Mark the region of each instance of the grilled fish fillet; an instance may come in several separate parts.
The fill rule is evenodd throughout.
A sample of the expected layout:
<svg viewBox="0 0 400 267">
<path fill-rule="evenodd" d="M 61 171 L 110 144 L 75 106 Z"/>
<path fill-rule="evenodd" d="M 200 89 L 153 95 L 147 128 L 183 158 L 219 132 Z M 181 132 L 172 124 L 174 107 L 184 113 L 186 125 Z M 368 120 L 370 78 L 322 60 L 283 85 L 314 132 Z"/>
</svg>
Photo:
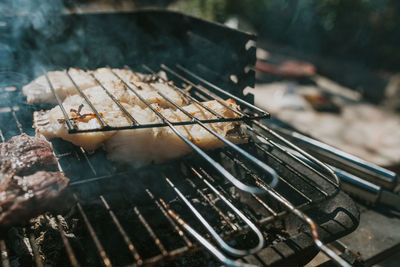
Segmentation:
<svg viewBox="0 0 400 267">
<path fill-rule="evenodd" d="M 104 85 L 111 86 L 115 84 L 122 84 L 121 80 L 112 73 L 109 68 L 101 68 L 91 72 L 87 72 L 80 69 L 72 68 L 68 69 L 69 76 L 67 75 L 67 71 L 55 71 L 47 72 L 48 80 L 44 74 L 23 87 L 23 93 L 27 98 L 27 103 L 34 103 L 38 102 L 43 103 L 57 104 L 56 99 L 51 89 L 50 82 L 56 93 L 62 101 L 68 96 L 79 94 L 77 88 L 71 80 L 72 79 L 78 87 L 82 90 L 93 87 L 98 85 L 95 79 L 89 73 L 93 73 Z M 112 69 L 119 77 L 133 86 L 132 82 L 138 82 L 144 90 L 150 91 L 149 87 L 139 81 L 144 77 L 140 74 L 135 74 L 129 70 L 123 69 Z"/>
<path fill-rule="evenodd" d="M 127 130 L 109 131 L 69 134 L 59 106 L 51 110 L 34 113 L 34 126 L 37 132 L 48 138 L 58 137 L 71 142 L 88 150 L 94 150 L 103 144 L 109 158 L 114 161 L 129 163 L 137 167 L 143 166 L 152 163 L 159 163 L 189 154 L 193 150 L 168 127 L 161 127 Z M 199 125 L 195 124 L 176 127 L 180 133 L 202 149 L 211 150 L 224 145 L 221 141 Z M 98 110 L 107 124 L 115 127 L 129 125 L 129 121 L 115 104 L 103 104 Z M 123 104 L 126 109 L 140 124 L 155 123 L 162 123 L 161 119 L 149 108 L 142 108 L 138 105 L 134 106 Z M 237 123 L 230 122 L 206 124 L 211 129 L 234 142 L 239 141 L 237 135 L 229 135 L 237 128 Z M 182 111 L 159 107 L 156 103 L 151 106 L 172 122 L 187 121 L 188 119 Z M 206 110 L 195 104 L 191 104 L 182 108 L 198 119 L 211 119 L 216 118 Z M 233 118 L 237 115 L 216 101 L 210 101 L 202 103 L 225 117 Z M 93 129 L 101 127 L 97 118 L 92 117 L 87 120 L 83 120 L 75 122 L 79 129 Z M 227 101 L 225 102 L 233 108 L 238 108 L 233 102 Z M 90 112 L 89 108 L 85 106 L 81 112 Z M 66 109 L 72 106 L 64 105 Z M 70 118 L 74 114 L 69 113 Z"/>
<path fill-rule="evenodd" d="M 129 130 L 118 131 L 105 142 L 105 148 L 108 153 L 109 158 L 114 161 L 125 162 L 138 167 L 154 163 L 159 163 L 178 158 L 190 153 L 192 150 L 185 142 L 168 127 L 153 128 Z M 177 130 L 185 137 L 202 149 L 209 150 L 215 149 L 224 145 L 224 143 L 198 124 L 177 126 Z M 225 122 L 221 123 L 215 123 L 206 125 L 220 135 L 236 143 L 242 141 L 238 135 L 234 134 L 237 129 L 238 124 L 233 122 Z M 216 118 L 206 110 L 195 104 L 191 104 L 182 108 L 198 119 L 213 119 Z M 171 121 L 188 121 L 187 117 L 183 112 L 170 109 L 164 109 L 158 108 L 157 110 L 164 116 Z M 203 102 L 203 104 L 225 117 L 233 118 L 236 114 L 216 101 Z M 154 118 L 152 122 L 156 122 L 160 119 L 154 116 L 150 117 L 152 112 L 147 109 L 143 110 L 151 114 L 143 114 L 143 123 L 150 118 Z M 227 104 L 233 108 L 238 108 L 234 102 L 226 101 Z M 135 110 L 134 114 L 138 114 L 139 110 Z"/>
<path fill-rule="evenodd" d="M 27 98 L 27 102 L 30 103 L 38 102 L 45 103 L 56 104 L 57 103 L 56 99 L 46 78 L 44 74 L 25 86 L 22 88 L 24 94 Z M 65 71 L 54 71 L 46 73 L 55 91 L 62 101 L 67 95 L 76 94 L 76 88 L 68 76 Z M 96 85 L 95 81 L 88 75 L 85 71 L 73 68 L 70 68 L 68 72 L 75 82 L 82 90 Z"/>
<path fill-rule="evenodd" d="M 122 127 L 132 125 L 132 121 L 125 112 L 129 113 L 138 123 L 143 124 L 162 123 L 162 119 L 139 98 L 143 99 L 171 122 L 189 121 L 191 119 L 175 106 L 180 106 L 187 112 L 198 119 L 216 119 L 214 115 L 197 104 L 187 105 L 186 100 L 178 91 L 169 84 L 154 81 L 144 82 L 143 77 L 128 70 L 102 68 L 91 72 L 101 84 L 97 83 L 89 73 L 70 69 L 70 76 L 75 71 L 85 78 L 76 81 L 84 81 L 89 76 L 95 83 L 89 86 L 83 82 L 80 86 L 87 98 L 97 111 L 101 118 L 97 118 L 94 111 L 81 95 L 66 85 L 59 85 L 56 90 L 63 92 L 63 106 L 73 125 L 79 129 L 86 130 L 101 128 L 102 124 L 114 127 Z M 54 138 L 58 137 L 71 142 L 88 150 L 94 150 L 102 146 L 106 149 L 111 160 L 130 163 L 137 166 L 163 162 L 190 153 L 192 149 L 168 127 L 147 128 L 130 130 L 98 131 L 85 133 L 69 134 L 64 115 L 60 107 L 56 106 L 52 110 L 34 112 L 34 126 L 37 133 L 49 138 Z M 212 149 L 225 145 L 220 140 L 199 125 L 194 124 L 176 127 L 182 135 L 203 149 Z M 233 121 L 220 123 L 206 124 L 219 134 L 233 141 L 238 141 L 237 130 L 239 125 Z M 215 100 L 202 103 L 210 109 L 226 118 L 236 118 L 237 114 Z M 233 100 L 228 100 L 224 102 L 233 109 L 240 110 Z M 174 106 L 156 91 L 159 91 L 175 104 Z M 40 97 L 35 97 L 31 101 L 42 101 Z M 108 95 L 110 94 L 119 102 L 120 106 Z M 121 105 L 125 110 L 121 110 Z"/>
</svg>

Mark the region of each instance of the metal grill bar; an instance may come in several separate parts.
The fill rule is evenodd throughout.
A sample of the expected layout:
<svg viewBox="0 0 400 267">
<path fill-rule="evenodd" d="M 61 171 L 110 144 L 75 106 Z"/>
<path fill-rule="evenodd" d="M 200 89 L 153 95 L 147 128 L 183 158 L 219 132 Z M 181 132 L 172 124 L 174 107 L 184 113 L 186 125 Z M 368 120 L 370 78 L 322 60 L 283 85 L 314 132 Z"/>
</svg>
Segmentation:
<svg viewBox="0 0 400 267">
<path fill-rule="evenodd" d="M 107 210 L 118 230 L 122 236 L 125 242 L 129 249 L 129 250 L 133 257 L 136 261 L 138 265 L 142 265 L 143 261 L 141 257 L 138 253 L 135 247 L 128 236 L 126 232 L 123 228 L 121 224 L 115 214 L 110 207 L 108 203 L 105 199 L 101 194 L 100 199 Z"/>
<path fill-rule="evenodd" d="M 5 139 L 2 131 L 0 128 L 0 139 L 3 144 L 5 141 Z"/>
<path fill-rule="evenodd" d="M 269 212 L 275 217 L 279 216 L 277 215 L 279 214 L 272 209 L 272 208 L 259 198 L 260 197 L 254 194 L 251 194 L 252 197 L 264 208 Z"/>
<path fill-rule="evenodd" d="M 106 253 L 94 229 L 82 207 L 80 203 L 76 194 L 74 194 L 74 197 L 77 202 L 76 206 L 78 207 L 79 212 L 83 219 L 85 223 L 85 225 L 93 241 L 100 256 L 102 260 L 102 262 L 106 267 L 110 267 L 112 266 L 111 262 Z"/>
<path fill-rule="evenodd" d="M 80 146 L 80 150 L 82 153 L 90 168 L 94 175 L 97 175 L 96 169 L 93 166 L 93 165 L 89 159 L 87 154 L 86 150 L 81 147 Z"/>
<path fill-rule="evenodd" d="M 13 108 L 11 107 L 10 107 L 12 115 L 17 125 L 18 129 L 21 134 L 23 133 L 22 125 L 18 119 L 18 118 Z"/>
<path fill-rule="evenodd" d="M 228 266 L 239 267 L 255 267 L 252 265 L 248 264 L 244 264 L 240 262 L 232 260 L 226 256 L 217 249 L 208 241 L 200 234 L 171 209 L 168 206 L 162 198 L 160 198 L 160 201 L 163 206 L 167 211 L 170 216 L 183 228 L 193 237 L 206 249 L 224 264 Z"/>
<path fill-rule="evenodd" d="M 70 243 L 66 236 L 66 234 L 61 225 L 61 223 L 58 219 L 58 229 L 61 235 L 62 240 L 66 250 L 70 262 L 73 267 L 78 267 L 80 266 L 77 260 Z"/>
<path fill-rule="evenodd" d="M 39 267 L 43 267 L 43 263 L 40 257 L 39 251 L 37 245 L 35 241 L 35 238 L 33 234 L 30 234 L 29 237 L 29 242 L 32 249 L 33 254 L 35 261 L 36 266 Z"/>
<path fill-rule="evenodd" d="M 153 238 L 154 242 L 161 252 L 164 257 L 168 256 L 168 252 L 165 248 L 161 241 L 157 236 L 149 224 L 143 216 L 139 210 L 138 207 L 134 207 L 134 211 L 145 228 L 151 237 Z"/>
</svg>

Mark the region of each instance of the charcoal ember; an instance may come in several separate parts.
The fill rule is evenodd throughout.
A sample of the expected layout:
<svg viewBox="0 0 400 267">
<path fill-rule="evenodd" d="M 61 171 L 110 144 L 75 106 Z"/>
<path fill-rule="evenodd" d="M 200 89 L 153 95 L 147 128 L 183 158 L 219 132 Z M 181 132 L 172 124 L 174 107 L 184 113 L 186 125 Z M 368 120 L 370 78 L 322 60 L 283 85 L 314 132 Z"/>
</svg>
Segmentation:
<svg viewBox="0 0 400 267">
<path fill-rule="evenodd" d="M 32 174 L 40 170 L 53 171 L 57 171 L 57 159 L 54 154 L 52 145 L 43 136 L 35 137 L 29 136 L 25 134 L 21 134 L 12 138 L 8 142 L 4 143 L 0 146 L 0 162 L 1 166 L 0 173 L 10 173 L 21 176 Z"/>
<path fill-rule="evenodd" d="M 50 214 L 42 214 L 30 220 L 30 230 L 36 237 L 35 241 L 38 247 L 40 256 L 46 266 L 64 266 L 68 262 L 69 262 L 60 232 L 60 228 L 65 232 L 65 236 L 74 248 L 74 251 L 78 251 L 77 247 L 79 247 L 79 242 L 74 233 L 74 224 L 69 223 L 64 217 L 60 215 L 54 216 Z"/>
<path fill-rule="evenodd" d="M 28 176 L 19 176 L 0 173 L 0 179 L 2 182 L 0 186 L 0 227 L 6 227 L 21 223 L 46 211 L 57 211 L 65 208 L 73 201 L 68 201 L 68 194 L 66 189 L 70 180 L 61 172 L 54 172 L 40 171 Z"/>
</svg>

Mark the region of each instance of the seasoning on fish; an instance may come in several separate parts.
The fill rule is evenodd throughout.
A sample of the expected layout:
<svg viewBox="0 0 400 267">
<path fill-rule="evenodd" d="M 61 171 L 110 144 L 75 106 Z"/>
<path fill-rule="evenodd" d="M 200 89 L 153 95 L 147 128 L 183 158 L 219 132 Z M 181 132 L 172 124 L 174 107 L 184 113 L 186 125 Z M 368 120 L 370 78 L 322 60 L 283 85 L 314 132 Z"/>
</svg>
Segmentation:
<svg viewBox="0 0 400 267">
<path fill-rule="evenodd" d="M 196 103 L 188 104 L 187 97 L 182 94 L 171 85 L 160 80 L 127 70 L 101 68 L 94 71 L 86 72 L 99 83 L 83 90 L 86 98 L 76 93 L 66 96 L 61 104 L 75 129 L 86 130 L 94 130 L 90 132 L 70 134 L 61 108 L 57 106 L 50 110 L 34 112 L 34 126 L 38 134 L 42 134 L 47 138 L 54 138 L 58 137 L 89 150 L 94 150 L 104 146 L 110 159 L 114 161 L 130 163 L 135 166 L 142 166 L 147 164 L 163 162 L 189 154 L 192 150 L 170 127 L 156 127 L 124 130 L 100 131 L 95 131 L 103 126 L 120 127 L 127 127 L 134 123 L 145 124 L 159 124 L 164 122 L 152 109 L 156 110 L 169 121 L 174 122 L 192 121 L 192 119 L 176 107 L 179 106 L 189 114 L 200 120 L 212 120 L 217 118 L 213 113 Z M 223 146 L 223 142 L 198 124 L 176 126 L 180 133 L 202 149 L 210 150 Z M 206 125 L 220 135 L 232 141 L 241 142 L 238 134 L 240 127 L 239 122 L 219 122 Z M 229 99 L 222 104 L 215 100 L 203 102 L 206 107 L 225 118 L 238 118 L 237 114 L 230 109 L 239 111 L 239 107 L 233 100 Z"/>
</svg>

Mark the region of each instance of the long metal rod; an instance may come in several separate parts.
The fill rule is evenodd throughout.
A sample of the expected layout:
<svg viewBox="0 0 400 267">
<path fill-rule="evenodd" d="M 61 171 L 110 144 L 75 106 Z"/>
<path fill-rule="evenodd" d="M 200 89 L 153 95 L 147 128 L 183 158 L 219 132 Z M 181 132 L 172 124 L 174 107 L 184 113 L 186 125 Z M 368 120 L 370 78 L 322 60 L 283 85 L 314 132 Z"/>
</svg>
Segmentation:
<svg viewBox="0 0 400 267">
<path fill-rule="evenodd" d="M 1 129 L 0 130 L 0 140 L 3 144 L 5 142 L 5 138 Z"/>
<path fill-rule="evenodd" d="M 187 144 L 204 159 L 209 162 L 210 165 L 214 167 L 217 171 L 239 189 L 247 192 L 251 193 L 260 194 L 264 191 L 257 187 L 246 185 L 236 178 L 230 173 L 219 163 L 213 159 L 206 153 L 192 142 L 179 132 L 177 128 L 171 124 L 171 122 L 151 105 L 127 83 L 117 74 L 111 70 L 114 75 L 122 81 L 127 87 L 130 90 L 137 95 L 140 100 L 146 104 L 146 106 L 150 108 L 158 117 L 170 127 L 173 132 Z M 276 175 L 275 171 L 271 168 L 273 175 L 275 172 L 275 181 L 276 179 Z M 235 147 L 237 146 L 227 140 L 226 140 Z M 269 168 L 266 164 L 266 168 Z"/>
<path fill-rule="evenodd" d="M 12 115 L 17 125 L 17 127 L 22 135 L 23 131 L 22 125 L 19 120 L 15 112 L 15 110 L 11 107 L 10 107 Z"/>
<path fill-rule="evenodd" d="M 71 264 L 74 267 L 80 267 L 80 266 L 77 260 L 70 243 L 67 237 L 66 238 L 66 234 L 61 225 L 61 223 L 59 219 L 58 218 L 57 226 L 58 224 L 58 229 L 60 233 L 64 246 Z"/>
<path fill-rule="evenodd" d="M 214 246 L 200 234 L 186 222 L 178 215 L 171 209 L 168 206 L 162 198 L 159 199 L 161 203 L 167 211 L 170 216 L 194 238 L 206 249 L 213 255 L 221 262 L 225 265 L 227 266 L 238 267 L 255 267 L 254 265 L 243 263 L 236 261 L 233 260 L 229 258 L 222 253 Z"/>
<path fill-rule="evenodd" d="M 104 249 L 98 237 L 95 232 L 95 231 L 86 214 L 83 209 L 83 208 L 79 202 L 78 198 L 76 194 L 74 194 L 74 197 L 77 202 L 77 204 L 76 205 L 84 221 L 86 227 L 88 231 L 102 260 L 102 262 L 106 267 L 110 267 L 112 266 L 111 262 Z"/>
<path fill-rule="evenodd" d="M 120 222 L 111 208 L 105 198 L 101 194 L 100 199 L 108 212 L 114 224 L 120 233 L 124 240 L 124 241 L 128 247 L 129 250 L 133 257 L 136 261 L 138 265 L 142 265 L 143 261 L 141 257 L 138 253 L 135 247 L 122 226 Z"/>
<path fill-rule="evenodd" d="M 68 132 L 72 134 L 81 133 L 99 132 L 112 131 L 122 130 L 139 129 L 148 128 L 163 127 L 167 127 L 168 125 L 164 123 L 148 123 L 150 124 L 129 125 L 125 126 L 121 126 L 113 127 L 115 126 L 110 126 L 103 128 L 78 129 L 76 127 Z M 206 123 L 232 122 L 239 121 L 237 122 L 244 121 L 240 118 L 224 118 L 220 119 L 213 119 L 201 120 L 201 122 Z M 177 126 L 192 125 L 197 123 L 191 120 L 187 120 L 189 121 L 185 121 L 171 122 L 172 125 Z"/>
<path fill-rule="evenodd" d="M 198 219 L 212 236 L 222 249 L 232 255 L 237 256 L 244 256 L 255 253 L 262 249 L 264 243 L 264 239 L 262 234 L 256 226 L 242 213 L 231 203 L 221 194 L 209 183 L 203 179 L 203 182 L 215 193 L 223 200 L 225 204 L 251 228 L 257 236 L 258 240 L 257 244 L 254 248 L 243 250 L 234 248 L 230 246 L 221 238 L 207 221 L 190 202 L 182 193 L 171 181 L 169 178 L 165 177 L 166 181 L 173 189 L 178 195 L 181 200 L 182 200 Z"/>
<path fill-rule="evenodd" d="M 152 238 L 154 242 L 161 252 L 164 257 L 168 256 L 168 252 L 165 248 L 161 241 L 153 230 L 150 225 L 144 217 L 139 210 L 137 206 L 135 206 L 134 209 L 134 211 L 137 216 L 142 224 L 145 228 L 148 233 Z"/>
<path fill-rule="evenodd" d="M 37 245 L 36 242 L 34 235 L 32 234 L 33 233 L 29 234 L 29 242 L 32 249 L 33 254 L 35 261 L 36 266 L 39 267 L 43 267 L 43 263 L 42 260 L 40 256 L 39 250 Z"/>
</svg>

